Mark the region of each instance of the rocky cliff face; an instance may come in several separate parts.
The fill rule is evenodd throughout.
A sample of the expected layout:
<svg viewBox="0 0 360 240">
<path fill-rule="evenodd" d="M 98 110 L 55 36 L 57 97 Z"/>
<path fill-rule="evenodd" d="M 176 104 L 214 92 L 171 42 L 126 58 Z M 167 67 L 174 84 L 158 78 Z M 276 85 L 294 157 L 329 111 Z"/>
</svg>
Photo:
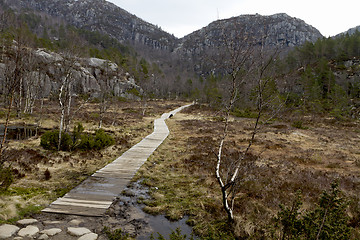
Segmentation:
<svg viewBox="0 0 360 240">
<path fill-rule="evenodd" d="M 141 94 L 143 91 L 139 86 L 135 84 L 135 80 L 129 74 L 125 72 L 115 64 L 98 58 L 79 58 L 65 59 L 65 56 L 42 49 L 38 49 L 33 51 L 34 60 L 42 69 L 25 73 L 25 78 L 28 78 L 28 82 L 35 85 L 40 86 L 39 93 L 39 97 L 48 97 L 52 94 L 57 94 L 60 88 L 61 80 L 64 76 L 60 73 L 66 68 L 70 68 L 70 74 L 72 81 L 72 92 L 75 94 L 88 94 L 93 97 L 98 97 L 101 91 L 107 91 L 112 92 L 114 96 L 118 96 L 131 99 L 137 97 L 130 93 L 135 91 Z M 5 72 L 7 68 L 6 64 L 0 63 L 0 85 L 4 84 Z"/>
</svg>

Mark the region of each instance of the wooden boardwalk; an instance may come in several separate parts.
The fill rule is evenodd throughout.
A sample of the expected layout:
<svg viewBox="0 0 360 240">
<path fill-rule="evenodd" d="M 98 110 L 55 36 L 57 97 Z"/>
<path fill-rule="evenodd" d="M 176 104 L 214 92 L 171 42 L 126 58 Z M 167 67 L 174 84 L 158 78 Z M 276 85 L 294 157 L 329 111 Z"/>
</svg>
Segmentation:
<svg viewBox="0 0 360 240">
<path fill-rule="evenodd" d="M 192 104 L 189 104 L 176 109 L 168 113 L 165 113 L 159 118 L 154 121 L 154 131 L 111 163 L 96 172 L 86 180 L 63 197 L 58 199 L 52 203 L 46 208 L 42 210 L 42 212 L 53 213 L 59 213 L 86 216 L 102 216 L 114 201 L 115 197 L 119 195 L 133 177 L 137 171 L 144 163 L 148 158 L 169 135 L 169 130 L 165 122 L 166 119 Z"/>
</svg>

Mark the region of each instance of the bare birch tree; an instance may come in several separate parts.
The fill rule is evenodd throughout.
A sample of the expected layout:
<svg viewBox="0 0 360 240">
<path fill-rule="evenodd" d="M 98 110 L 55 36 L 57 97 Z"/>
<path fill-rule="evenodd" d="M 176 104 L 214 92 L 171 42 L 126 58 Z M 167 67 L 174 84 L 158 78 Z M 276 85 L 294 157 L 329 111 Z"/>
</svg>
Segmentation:
<svg viewBox="0 0 360 240">
<path fill-rule="evenodd" d="M 0 144 L 0 158 L 4 150 L 4 146 L 6 141 L 8 126 L 9 125 L 11 112 L 15 102 L 15 100 L 20 90 L 20 86 L 25 73 L 25 70 L 29 64 L 28 60 L 30 55 L 30 51 L 23 43 L 20 38 L 17 38 L 18 41 L 11 41 L 11 39 L 8 40 L 5 48 L 3 48 L 3 62 L 5 67 L 4 72 L 3 81 L 4 79 L 3 87 L 4 85 L 3 93 L 5 97 L 5 102 L 7 105 L 7 110 L 5 123 L 4 128 L 4 134 Z"/>
<path fill-rule="evenodd" d="M 103 125 L 104 116 L 107 111 L 109 107 L 109 101 L 111 97 L 113 94 L 110 90 L 110 79 L 114 78 L 116 75 L 116 70 L 117 66 L 115 64 L 108 61 L 105 61 L 100 69 L 100 73 L 98 77 L 100 81 L 99 83 L 101 91 L 100 93 L 99 114 L 99 123 L 98 128 L 101 129 Z"/>
<path fill-rule="evenodd" d="M 75 58 L 68 56 L 64 56 L 62 60 L 58 63 L 59 73 L 58 77 L 60 81 L 60 85 L 58 94 L 58 98 L 60 110 L 59 134 L 58 150 L 59 152 L 61 148 L 62 134 L 63 130 L 67 128 L 65 125 L 66 121 L 65 117 L 70 115 L 72 98 L 72 92 L 73 74 L 75 63 Z"/>
<path fill-rule="evenodd" d="M 217 159 L 215 174 L 221 189 L 222 195 L 223 206 L 228 216 L 229 223 L 234 221 L 234 203 L 239 191 L 239 182 L 242 178 L 241 171 L 244 166 L 244 161 L 248 154 L 259 128 L 259 123 L 265 109 L 277 100 L 276 90 L 273 85 L 274 81 L 269 71 L 278 55 L 278 50 L 266 52 L 264 47 L 266 36 L 262 39 L 260 46 L 250 39 L 244 34 L 241 39 L 232 37 L 225 37 L 224 41 L 228 58 L 224 62 L 227 70 L 226 73 L 230 81 L 228 81 L 229 89 L 229 96 L 225 101 L 224 111 L 225 115 L 224 119 L 223 130 L 219 143 L 216 155 Z M 239 99 L 239 94 L 246 81 L 252 83 L 253 89 L 253 100 L 257 109 L 257 115 L 250 136 L 248 143 L 240 153 L 238 159 L 233 159 L 226 163 L 224 155 L 224 149 L 228 135 L 228 131 L 230 123 L 230 117 L 236 103 Z M 239 40 L 247 43 L 239 43 Z"/>
</svg>

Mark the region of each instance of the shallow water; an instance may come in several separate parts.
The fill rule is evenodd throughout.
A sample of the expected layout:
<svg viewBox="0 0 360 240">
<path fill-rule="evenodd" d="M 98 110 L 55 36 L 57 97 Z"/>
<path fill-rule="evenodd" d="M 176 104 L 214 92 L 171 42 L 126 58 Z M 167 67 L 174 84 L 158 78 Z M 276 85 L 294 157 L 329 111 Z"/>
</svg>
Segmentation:
<svg viewBox="0 0 360 240">
<path fill-rule="evenodd" d="M 185 235 L 189 238 L 191 236 L 192 228 L 186 224 L 187 218 L 184 218 L 179 221 L 173 222 L 169 221 L 165 216 L 161 215 L 155 216 L 150 215 L 146 216 L 149 227 L 151 227 L 153 232 L 142 235 L 137 237 L 136 239 L 139 240 L 149 240 L 152 233 L 156 240 L 158 236 L 157 232 L 158 233 L 162 235 L 166 239 L 168 239 L 170 234 L 178 228 L 181 230 L 182 235 L 187 234 Z"/>
<path fill-rule="evenodd" d="M 147 187 L 144 186 L 139 183 L 140 181 L 134 182 L 127 188 L 126 188 L 125 192 L 127 191 L 133 196 L 123 197 L 124 201 L 126 198 L 126 202 L 130 202 L 135 208 L 142 212 L 145 216 L 143 220 L 146 222 L 147 227 L 151 229 L 151 231 L 140 235 L 135 238 L 138 240 L 146 240 L 150 239 L 151 234 L 156 240 L 158 236 L 158 233 L 162 235 L 165 239 L 168 239 L 170 234 L 178 228 L 181 230 L 181 235 L 186 235 L 188 240 L 190 237 L 192 232 L 192 228 L 185 222 L 189 219 L 186 217 L 178 221 L 171 221 L 167 219 L 164 215 L 158 215 L 156 216 L 149 214 L 143 212 L 142 209 L 145 205 L 137 203 L 137 198 L 142 197 L 140 198 L 149 199 L 148 191 Z"/>
<path fill-rule="evenodd" d="M 41 132 L 44 130 L 38 129 L 37 131 L 36 126 L 32 125 L 15 125 L 13 126 L 8 126 L 7 134 L 6 139 L 9 140 L 24 140 L 37 135 L 38 133 L 39 135 L 41 130 Z M 4 135 L 4 129 L 5 129 L 4 125 L 0 125 L 0 138 L 2 139 Z"/>
</svg>

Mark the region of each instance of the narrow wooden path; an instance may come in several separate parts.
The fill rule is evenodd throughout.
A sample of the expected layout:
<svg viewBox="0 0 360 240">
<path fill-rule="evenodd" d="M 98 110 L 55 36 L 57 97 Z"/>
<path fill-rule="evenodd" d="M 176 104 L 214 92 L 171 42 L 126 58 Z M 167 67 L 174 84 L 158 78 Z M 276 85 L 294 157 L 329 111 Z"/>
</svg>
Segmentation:
<svg viewBox="0 0 360 240">
<path fill-rule="evenodd" d="M 102 216 L 112 203 L 115 197 L 119 195 L 133 177 L 137 171 L 144 163 L 148 158 L 169 135 L 169 130 L 165 122 L 166 119 L 192 104 L 189 104 L 176 109 L 168 113 L 165 113 L 159 118 L 154 121 L 154 131 L 111 163 L 96 172 L 86 180 L 63 197 L 58 199 L 52 203 L 46 208 L 41 211 L 51 213 L 59 213 L 86 216 Z"/>
</svg>

